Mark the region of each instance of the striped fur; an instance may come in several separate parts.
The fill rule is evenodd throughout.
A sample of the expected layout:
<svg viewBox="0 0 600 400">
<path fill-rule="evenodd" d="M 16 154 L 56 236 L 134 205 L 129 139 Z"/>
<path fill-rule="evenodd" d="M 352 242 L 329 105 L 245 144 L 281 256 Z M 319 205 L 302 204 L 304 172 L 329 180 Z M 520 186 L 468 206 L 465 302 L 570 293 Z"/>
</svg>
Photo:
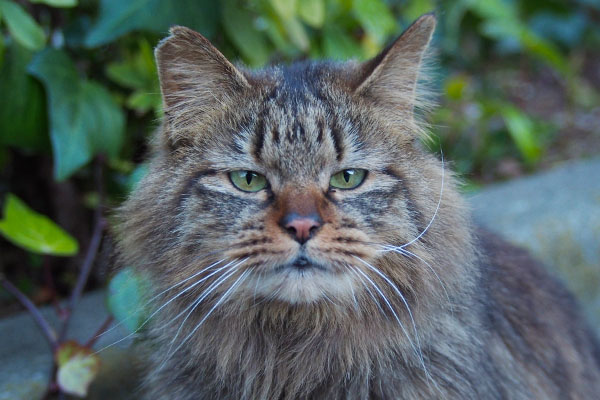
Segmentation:
<svg viewBox="0 0 600 400">
<path fill-rule="evenodd" d="M 435 25 L 435 17 L 426 14 L 379 56 L 367 63 L 299 63 L 253 71 L 233 67 L 201 34 L 176 26 L 156 51 L 166 116 L 156 138 L 149 172 L 120 211 L 119 246 L 122 262 L 148 274 L 165 309 L 155 315 L 139 349 L 147 354 L 148 371 L 145 389 L 147 399 L 542 399 L 591 399 L 600 392 L 599 354 L 597 345 L 568 294 L 528 256 L 485 233 L 473 230 L 452 176 L 437 158 L 422 149 L 418 139 L 427 131 L 412 112 L 423 105 L 417 89 L 421 64 Z M 290 209 L 315 211 L 323 221 L 317 233 L 303 245 L 292 239 L 279 221 Z M 241 192 L 232 185 L 227 172 L 250 169 L 267 177 L 268 187 L 255 193 Z M 328 185 L 331 175 L 350 167 L 368 170 L 365 181 L 354 190 L 335 190 Z M 313 267 L 302 270 L 289 266 L 303 253 Z"/>
</svg>

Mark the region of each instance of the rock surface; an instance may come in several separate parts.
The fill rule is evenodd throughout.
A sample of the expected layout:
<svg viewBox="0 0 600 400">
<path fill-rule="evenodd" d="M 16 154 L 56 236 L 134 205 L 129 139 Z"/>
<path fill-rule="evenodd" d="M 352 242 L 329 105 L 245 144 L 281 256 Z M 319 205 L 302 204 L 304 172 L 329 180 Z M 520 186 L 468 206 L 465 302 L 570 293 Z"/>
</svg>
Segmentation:
<svg viewBox="0 0 600 400">
<path fill-rule="evenodd" d="M 45 391 L 52 365 L 50 347 L 29 314 L 24 313 L 0 320 L 0 361 L 0 400 L 33 400 L 41 398 Z M 98 377 L 91 387 L 89 399 L 107 400 L 131 399 L 135 389 L 137 372 L 135 355 L 127 350 L 132 340 L 126 340 L 100 353 L 102 363 Z M 106 310 L 104 292 L 96 292 L 83 297 L 73 317 L 69 337 L 84 343 L 91 338 L 108 315 Z M 127 336 L 128 332 L 118 327 L 99 338 L 95 348 L 99 349 Z M 59 326 L 53 309 L 47 308 L 41 311 L 53 326 Z"/>
<path fill-rule="evenodd" d="M 600 158 L 590 160 L 568 163 L 545 173 L 505 183 L 491 186 L 471 197 L 474 219 L 511 242 L 526 248 L 567 284 L 580 300 L 589 319 L 596 331 L 600 333 Z"/>
<path fill-rule="evenodd" d="M 471 197 L 474 218 L 514 243 L 524 246 L 548 265 L 553 272 L 559 275 L 578 296 L 595 328 L 600 331 L 600 158 L 565 165 L 545 173 L 490 187 Z M 28 314 L 22 314 L 0 320 L 0 400 L 37 399 L 43 394 L 51 366 L 49 347 Z M 100 375 L 90 389 L 90 398 L 115 400 L 136 398 L 135 392 L 138 374 L 135 355 L 126 349 L 131 342 L 126 341 L 101 353 L 103 363 Z M 106 316 L 105 300 L 103 292 L 96 292 L 83 298 L 72 323 L 70 336 L 84 342 L 92 336 Z M 100 348 L 128 335 L 125 330 L 117 328 L 101 338 L 96 347 Z M 56 323 L 53 311 L 49 309 L 43 311 L 52 323 Z"/>
</svg>

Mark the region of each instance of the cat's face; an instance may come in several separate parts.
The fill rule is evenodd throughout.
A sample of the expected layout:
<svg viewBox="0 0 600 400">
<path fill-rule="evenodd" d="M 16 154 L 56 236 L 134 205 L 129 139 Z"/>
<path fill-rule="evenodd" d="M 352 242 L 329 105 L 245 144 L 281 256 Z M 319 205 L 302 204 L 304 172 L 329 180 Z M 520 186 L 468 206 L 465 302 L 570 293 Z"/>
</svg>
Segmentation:
<svg viewBox="0 0 600 400">
<path fill-rule="evenodd" d="M 231 289 L 255 298 L 277 299 L 291 303 L 308 303 L 325 299 L 351 301 L 372 279 L 381 280 L 373 265 L 398 284 L 415 285 L 414 262 L 405 262 L 406 268 L 398 267 L 398 255 L 390 251 L 389 245 L 400 246 L 420 237 L 434 216 L 438 206 L 442 172 L 437 162 L 422 152 L 417 143 L 420 128 L 413 118 L 416 82 L 422 55 L 436 23 L 431 16 L 423 18 L 377 58 L 364 64 L 298 64 L 255 72 L 238 71 L 200 35 L 180 27 L 158 49 L 157 56 L 166 111 L 160 155 L 154 159 L 154 167 L 129 205 L 133 208 L 149 207 L 146 220 L 130 218 L 132 234 L 158 259 L 165 257 L 173 263 L 164 266 L 166 285 L 172 285 L 212 264 L 203 275 L 213 274 L 214 291 Z M 148 231 L 140 225 L 153 226 Z"/>
<path fill-rule="evenodd" d="M 411 200 L 406 188 L 401 159 L 407 160 L 410 154 L 403 154 L 410 146 L 411 136 L 399 130 L 390 134 L 376 119 L 369 117 L 369 107 L 353 107 L 353 96 L 324 83 L 324 67 L 310 75 L 308 65 L 290 70 L 272 70 L 270 88 L 247 94 L 248 106 L 227 117 L 228 125 L 235 127 L 215 134 L 210 142 L 189 148 L 184 168 L 192 173 L 181 182 L 188 189 L 181 203 L 181 210 L 186 228 L 182 233 L 190 252 L 219 250 L 219 255 L 228 260 L 241 260 L 240 268 L 253 271 L 245 282 L 259 296 L 270 296 L 289 301 L 312 301 L 324 297 L 336 298 L 350 296 L 358 278 L 350 266 L 373 258 L 391 238 L 407 241 L 418 234 L 418 228 L 409 210 Z M 299 84 L 291 79 L 312 82 Z"/>
</svg>

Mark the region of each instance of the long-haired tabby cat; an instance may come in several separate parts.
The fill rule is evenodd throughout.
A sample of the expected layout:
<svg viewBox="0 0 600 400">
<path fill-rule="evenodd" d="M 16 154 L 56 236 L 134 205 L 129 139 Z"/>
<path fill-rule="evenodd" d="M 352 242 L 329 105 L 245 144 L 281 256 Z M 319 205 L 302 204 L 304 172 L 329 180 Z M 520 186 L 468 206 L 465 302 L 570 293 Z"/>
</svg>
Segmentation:
<svg viewBox="0 0 600 400">
<path fill-rule="evenodd" d="M 379 55 L 366 63 L 299 63 L 253 71 L 235 67 L 200 34 L 179 26 L 155 50 L 166 115 L 156 139 L 148 173 L 121 210 L 120 245 L 122 261 L 149 275 L 162 308 L 153 318 L 143 346 L 148 358 L 146 389 L 148 399 L 591 399 L 600 397 L 600 355 L 596 341 L 580 315 L 570 294 L 524 253 L 471 226 L 467 211 L 443 162 L 421 148 L 419 139 L 425 132 L 413 110 L 420 104 L 417 86 L 421 64 L 437 20 L 425 14 Z"/>
</svg>

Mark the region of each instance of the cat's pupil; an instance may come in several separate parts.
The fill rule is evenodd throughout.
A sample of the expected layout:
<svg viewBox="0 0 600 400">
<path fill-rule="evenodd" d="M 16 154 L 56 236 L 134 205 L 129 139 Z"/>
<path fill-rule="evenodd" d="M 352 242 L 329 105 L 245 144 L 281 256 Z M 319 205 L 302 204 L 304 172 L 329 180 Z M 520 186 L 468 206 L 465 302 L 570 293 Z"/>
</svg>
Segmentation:
<svg viewBox="0 0 600 400">
<path fill-rule="evenodd" d="M 249 186 L 253 178 L 253 174 L 251 172 L 247 171 L 246 174 L 246 181 Z"/>
<path fill-rule="evenodd" d="M 352 174 L 350 170 L 344 170 L 343 172 L 343 176 L 344 180 L 348 183 Z"/>
</svg>

